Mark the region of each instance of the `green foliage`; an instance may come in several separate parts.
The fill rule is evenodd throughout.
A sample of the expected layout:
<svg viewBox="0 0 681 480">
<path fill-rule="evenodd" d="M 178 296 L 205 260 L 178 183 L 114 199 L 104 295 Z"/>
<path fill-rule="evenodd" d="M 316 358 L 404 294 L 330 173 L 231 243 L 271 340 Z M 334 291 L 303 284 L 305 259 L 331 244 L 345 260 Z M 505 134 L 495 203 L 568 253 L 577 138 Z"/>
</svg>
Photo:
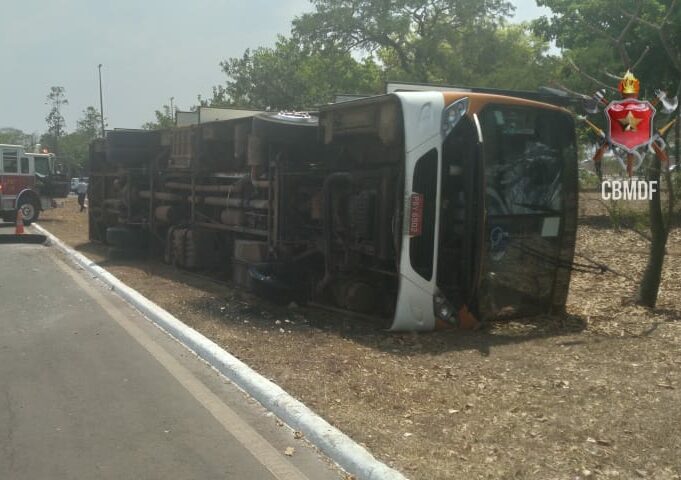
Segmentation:
<svg viewBox="0 0 681 480">
<path fill-rule="evenodd" d="M 228 59 L 220 64 L 228 78 L 226 84 L 214 88 L 212 99 L 199 101 L 204 105 L 219 106 L 245 106 L 276 109 L 309 107 L 330 101 L 337 93 L 372 94 L 382 93 L 385 80 L 483 86 L 502 88 L 533 89 L 548 82 L 558 67 L 557 59 L 547 55 L 548 43 L 531 31 L 528 25 L 506 25 L 505 19 L 513 10 L 512 4 L 504 0 L 396 0 L 392 1 L 356 0 L 312 0 L 315 10 L 294 19 L 291 37 L 280 37 L 274 47 L 246 51 L 242 57 Z"/>
<path fill-rule="evenodd" d="M 642 96 L 651 98 L 654 89 L 660 88 L 675 92 L 681 76 L 681 59 L 677 46 L 681 44 L 681 10 L 678 6 L 661 29 L 665 15 L 672 2 L 668 0 L 649 0 L 642 2 L 635 0 L 538 0 L 538 4 L 552 9 L 552 15 L 538 19 L 533 24 L 535 32 L 547 39 L 555 40 L 559 48 L 563 48 L 566 58 L 571 59 L 580 69 L 612 87 L 616 87 L 617 81 L 607 76 L 606 71 L 619 76 L 632 66 L 644 55 L 634 72 L 641 81 Z M 565 84 L 577 90 L 591 92 L 600 86 L 577 72 L 566 62 L 561 71 L 560 77 Z M 640 21 L 631 21 L 631 15 L 638 11 L 640 5 Z M 629 24 L 629 27 L 620 45 L 615 42 Z M 668 49 L 672 52 L 671 58 Z"/>
<path fill-rule="evenodd" d="M 101 135 L 101 117 L 99 112 L 92 106 L 88 106 L 83 112 L 81 117 L 76 123 L 76 130 L 71 133 L 63 133 L 58 140 L 58 152 L 56 148 L 57 142 L 57 138 L 49 132 L 43 135 L 40 140 L 41 145 L 45 146 L 51 151 L 56 152 L 60 162 L 73 170 L 78 171 L 85 167 L 88 159 L 89 145 L 91 141 Z"/>
<path fill-rule="evenodd" d="M 77 170 L 85 167 L 88 161 L 89 145 L 93 138 L 81 132 L 77 131 L 64 135 L 59 142 L 60 149 L 58 157 L 60 162 Z"/>
<path fill-rule="evenodd" d="M 171 128 L 175 126 L 174 116 L 169 105 L 163 105 L 163 111 L 156 110 L 155 113 L 156 121 L 148 122 L 142 125 L 143 129 L 151 130 L 164 129 Z"/>
<path fill-rule="evenodd" d="M 39 143 L 41 144 L 41 148 L 45 148 L 46 149 L 50 152 L 54 152 L 56 151 L 55 147 L 56 143 L 56 140 L 54 136 L 47 133 L 40 135 Z"/>
<path fill-rule="evenodd" d="M 504 26 L 493 31 L 484 31 L 458 44 L 458 50 L 449 61 L 449 65 L 459 64 L 460 73 L 452 72 L 442 78 L 443 83 L 452 83 L 499 88 L 535 90 L 538 86 L 551 84 L 558 66 L 557 58 L 547 55 L 548 44 L 532 32 L 527 24 Z"/>
<path fill-rule="evenodd" d="M 242 57 L 230 59 L 221 63 L 221 67 L 228 77 L 226 86 L 215 87 L 212 99 L 207 103 L 213 106 L 228 106 L 233 105 L 279 109 L 309 107 L 331 101 L 334 93 L 379 93 L 383 86 L 381 73 L 377 64 L 371 59 L 357 61 L 349 53 L 331 46 L 318 50 L 313 50 L 291 39 L 280 37 L 274 48 L 259 48 L 254 51 L 247 50 Z"/>
<path fill-rule="evenodd" d="M 579 187 L 581 191 L 587 190 L 591 190 L 596 189 L 600 186 L 600 182 L 598 176 L 593 172 L 584 168 L 579 168 Z"/>
<path fill-rule="evenodd" d="M 5 144 L 22 145 L 26 147 L 30 147 L 33 142 L 33 135 L 24 132 L 18 129 L 9 127 L 7 128 L 0 128 L 0 144 Z"/>
<path fill-rule="evenodd" d="M 52 86 L 50 92 L 47 97 L 50 107 L 48 114 L 45 119 L 48 127 L 48 132 L 56 141 L 54 146 L 56 151 L 58 139 L 65 132 L 65 120 L 61 112 L 62 106 L 67 105 L 68 101 L 65 96 L 65 91 L 64 87 L 58 86 Z"/>
<path fill-rule="evenodd" d="M 76 132 L 81 134 L 91 140 L 100 136 L 101 136 L 101 115 L 99 111 L 92 106 L 88 106 L 83 112 L 83 116 L 76 124 Z"/>
<path fill-rule="evenodd" d="M 447 80 L 461 81 L 461 74 L 468 68 L 455 57 L 465 50 L 461 47 L 475 48 L 478 41 L 496 29 L 513 10 L 511 3 L 504 0 L 414 0 L 377 1 L 371 0 L 312 0 L 315 11 L 296 18 L 293 22 L 293 35 L 306 44 L 319 50 L 332 46 L 347 51 L 361 51 L 378 54 L 388 71 L 402 80 L 424 82 Z"/>
</svg>

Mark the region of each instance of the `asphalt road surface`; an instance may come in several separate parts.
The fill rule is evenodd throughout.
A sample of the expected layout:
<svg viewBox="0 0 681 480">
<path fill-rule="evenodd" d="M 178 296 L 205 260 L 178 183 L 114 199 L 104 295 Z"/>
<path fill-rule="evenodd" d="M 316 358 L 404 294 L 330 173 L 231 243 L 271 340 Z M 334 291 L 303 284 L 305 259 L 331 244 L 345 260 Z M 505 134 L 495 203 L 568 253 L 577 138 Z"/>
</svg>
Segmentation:
<svg viewBox="0 0 681 480">
<path fill-rule="evenodd" d="M 292 430 L 279 425 L 274 417 L 109 291 L 62 258 L 54 249 L 39 245 L 0 245 L 0 480 L 85 479 L 243 479 L 320 480 L 341 478 L 341 474 L 303 440 L 295 439 Z M 285 455 L 289 447 L 294 448 L 292 456 Z"/>
</svg>

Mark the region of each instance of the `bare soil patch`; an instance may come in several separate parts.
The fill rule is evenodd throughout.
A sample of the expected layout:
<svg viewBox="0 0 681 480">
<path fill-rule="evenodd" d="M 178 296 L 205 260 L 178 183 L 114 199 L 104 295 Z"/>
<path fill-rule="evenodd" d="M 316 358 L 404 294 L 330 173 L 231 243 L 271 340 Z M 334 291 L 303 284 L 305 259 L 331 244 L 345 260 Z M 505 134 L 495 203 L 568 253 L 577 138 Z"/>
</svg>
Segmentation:
<svg viewBox="0 0 681 480">
<path fill-rule="evenodd" d="M 681 229 L 672 232 L 658 309 L 651 311 L 631 304 L 630 300 L 643 267 L 648 246 L 645 239 L 630 231 L 613 231 L 597 201 L 588 196 L 583 198 L 577 252 L 606 264 L 623 275 L 574 273 L 567 317 L 546 317 L 494 323 L 482 332 L 440 332 L 425 334 L 387 334 L 361 319 L 313 309 L 279 307 L 225 284 L 174 269 L 156 261 L 123 262 L 106 260 L 104 247 L 87 242 L 87 216 L 78 213 L 75 199 L 68 198 L 63 208 L 45 212 L 41 224 L 67 243 L 102 264 L 114 274 L 270 378 L 369 449 L 382 460 L 414 479 L 490 478 L 547 479 L 605 478 L 681 479 Z"/>
</svg>

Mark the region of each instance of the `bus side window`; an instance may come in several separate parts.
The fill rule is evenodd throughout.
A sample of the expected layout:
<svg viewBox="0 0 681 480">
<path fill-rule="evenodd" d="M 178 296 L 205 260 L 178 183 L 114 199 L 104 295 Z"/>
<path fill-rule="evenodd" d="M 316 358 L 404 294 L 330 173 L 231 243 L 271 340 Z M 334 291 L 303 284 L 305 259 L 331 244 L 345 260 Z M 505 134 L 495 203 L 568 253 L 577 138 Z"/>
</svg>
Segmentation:
<svg viewBox="0 0 681 480">
<path fill-rule="evenodd" d="M 430 281 L 433 275 L 435 226 L 435 213 L 437 186 L 438 153 L 435 148 L 423 155 L 417 162 L 414 171 L 412 191 L 423 195 L 423 210 L 421 235 L 412 237 L 410 241 L 410 261 L 413 269 L 426 280 Z"/>
<path fill-rule="evenodd" d="M 21 172 L 19 173 L 25 174 L 29 174 L 30 171 L 29 166 L 29 158 L 27 157 L 22 157 L 21 160 Z"/>
</svg>

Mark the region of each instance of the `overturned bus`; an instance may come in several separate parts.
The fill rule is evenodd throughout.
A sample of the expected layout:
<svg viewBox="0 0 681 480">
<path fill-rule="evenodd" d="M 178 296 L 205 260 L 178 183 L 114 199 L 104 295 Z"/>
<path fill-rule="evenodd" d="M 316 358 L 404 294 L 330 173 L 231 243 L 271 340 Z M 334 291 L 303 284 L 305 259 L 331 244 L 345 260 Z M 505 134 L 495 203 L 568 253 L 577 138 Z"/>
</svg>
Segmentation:
<svg viewBox="0 0 681 480">
<path fill-rule="evenodd" d="M 255 113 L 251 116 L 157 131 L 115 130 L 91 144 L 89 206 L 90 238 L 110 244 L 113 255 L 143 249 L 163 255 L 165 261 L 183 268 L 227 271 L 235 283 L 277 300 L 311 301 L 381 318 L 391 330 L 429 330 L 449 325 L 472 327 L 485 320 L 503 315 L 531 315 L 563 310 L 566 301 L 576 236 L 577 192 L 577 161 L 573 117 L 561 107 L 517 97 L 469 92 L 398 92 L 396 93 L 325 106 L 315 113 Z"/>
</svg>

